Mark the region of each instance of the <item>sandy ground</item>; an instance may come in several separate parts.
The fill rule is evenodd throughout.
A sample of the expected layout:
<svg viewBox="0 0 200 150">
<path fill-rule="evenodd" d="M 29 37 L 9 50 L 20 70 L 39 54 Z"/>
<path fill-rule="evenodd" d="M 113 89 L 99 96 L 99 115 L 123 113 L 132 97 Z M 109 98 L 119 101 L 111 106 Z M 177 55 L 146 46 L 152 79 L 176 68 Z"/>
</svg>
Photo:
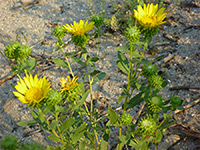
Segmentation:
<svg viewBox="0 0 200 150">
<path fill-rule="evenodd" d="M 164 54 L 164 58 L 156 62 L 161 72 L 165 72 L 165 79 L 169 81 L 167 88 L 162 93 L 163 97 L 168 98 L 168 97 L 177 95 L 184 99 L 183 105 L 188 108 L 183 112 L 174 114 L 174 118 L 178 120 L 178 125 L 169 128 L 159 148 L 159 149 L 180 150 L 195 150 L 200 149 L 200 108 L 199 104 L 200 94 L 200 39 L 199 35 L 200 20 L 199 9 L 200 5 L 198 1 L 182 1 L 181 5 L 176 5 L 175 1 L 165 1 L 168 13 L 166 23 L 161 31 L 154 39 L 150 46 L 152 53 L 146 53 L 145 57 L 151 59 Z M 60 77 L 69 73 L 68 70 L 55 66 L 50 60 L 53 58 L 62 58 L 61 54 L 57 52 L 50 54 L 49 52 L 55 50 L 55 46 L 56 39 L 52 34 L 53 24 L 70 24 L 74 20 L 78 21 L 81 19 L 85 20 L 89 18 L 88 12 L 89 6 L 86 0 L 41 0 L 30 5 L 22 5 L 19 1 L 13 0 L 0 0 L 0 33 L 2 36 L 0 44 L 0 49 L 3 53 L 4 46 L 2 41 L 9 43 L 8 36 L 11 41 L 15 41 L 18 33 L 22 30 L 25 34 L 28 40 L 26 42 L 22 36 L 17 37 L 25 44 L 32 47 L 32 56 L 39 59 L 36 73 L 46 75 L 52 82 L 52 88 L 58 88 L 58 81 Z M 28 127 L 24 128 L 17 126 L 17 122 L 31 119 L 31 116 L 26 106 L 16 99 L 12 93 L 13 89 L 11 85 L 16 85 L 18 79 L 15 77 L 0 85 L 0 138 L 10 134 L 14 134 L 19 138 L 20 142 L 24 142 L 32 140 L 39 141 L 45 144 L 55 145 L 47 137 L 46 132 L 38 132 L 40 127 L 36 126 L 31 128 Z M 101 38 L 102 46 L 101 44 L 100 56 L 103 56 L 97 68 L 107 73 L 107 78 L 97 85 L 95 95 L 98 104 L 107 108 L 107 106 L 118 107 L 115 102 L 122 91 L 122 84 L 126 82 L 126 76 L 119 71 L 115 62 L 117 58 L 116 48 L 126 42 L 123 35 L 118 32 L 114 32 L 112 37 Z M 4 81 L 11 72 L 11 64 L 4 56 L 0 55 L 0 81 Z M 110 17 L 112 9 L 112 0 L 106 0 L 106 13 Z M 85 71 L 75 64 L 73 64 L 75 74 L 80 75 Z M 92 0 L 96 11 L 100 11 L 100 2 L 97 0 Z M 172 86 L 186 86 L 186 89 L 170 90 Z M 89 52 L 93 53 L 95 49 L 91 42 L 88 46 Z M 75 46 L 71 45 L 66 50 L 72 52 Z M 139 107 L 130 112 L 134 115 L 139 109 Z M 68 35 L 65 40 L 68 41 L 71 37 Z M 53 66 L 46 70 L 41 70 L 49 66 Z M 116 141 L 114 135 L 111 140 Z"/>
</svg>

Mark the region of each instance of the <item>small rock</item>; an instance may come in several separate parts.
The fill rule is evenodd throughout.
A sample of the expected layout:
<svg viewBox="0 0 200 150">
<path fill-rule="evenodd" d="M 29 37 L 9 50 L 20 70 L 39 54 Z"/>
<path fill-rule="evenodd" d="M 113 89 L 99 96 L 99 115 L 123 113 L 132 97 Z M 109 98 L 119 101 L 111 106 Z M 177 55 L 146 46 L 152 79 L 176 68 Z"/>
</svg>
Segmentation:
<svg viewBox="0 0 200 150">
<path fill-rule="evenodd" d="M 22 5 L 26 6 L 27 5 L 31 4 L 35 2 L 35 0 L 21 0 Z"/>
<path fill-rule="evenodd" d="M 166 63 L 170 61 L 170 60 L 174 58 L 174 55 L 168 54 L 170 55 L 165 58 L 164 58 L 163 62 L 164 60 L 164 63 Z"/>
</svg>

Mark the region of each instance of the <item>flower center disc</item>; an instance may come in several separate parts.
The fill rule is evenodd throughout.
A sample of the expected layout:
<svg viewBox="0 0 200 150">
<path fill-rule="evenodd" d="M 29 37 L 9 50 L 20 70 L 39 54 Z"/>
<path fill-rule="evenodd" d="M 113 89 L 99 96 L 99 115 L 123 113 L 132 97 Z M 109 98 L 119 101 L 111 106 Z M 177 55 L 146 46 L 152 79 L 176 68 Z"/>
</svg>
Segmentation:
<svg viewBox="0 0 200 150">
<path fill-rule="evenodd" d="M 43 96 L 43 92 L 42 89 L 34 87 L 30 88 L 25 94 L 25 99 L 30 102 L 32 102 L 39 103 L 41 100 Z"/>
</svg>

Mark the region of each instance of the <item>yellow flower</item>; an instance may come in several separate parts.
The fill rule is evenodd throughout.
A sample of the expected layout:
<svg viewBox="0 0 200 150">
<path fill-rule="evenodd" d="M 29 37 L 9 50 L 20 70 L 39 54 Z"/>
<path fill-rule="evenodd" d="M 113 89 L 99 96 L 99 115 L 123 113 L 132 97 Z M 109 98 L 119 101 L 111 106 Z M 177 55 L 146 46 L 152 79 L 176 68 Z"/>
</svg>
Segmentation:
<svg viewBox="0 0 200 150">
<path fill-rule="evenodd" d="M 163 7 L 158 10 L 158 4 L 154 5 L 152 3 L 147 5 L 145 4 L 144 3 L 144 7 L 143 9 L 141 5 L 138 5 L 137 10 L 134 10 L 134 16 L 138 21 L 141 25 L 142 26 L 145 28 L 153 28 L 166 22 L 167 21 L 163 21 L 165 18 L 167 13 L 163 13 L 165 9 L 164 7 Z"/>
<path fill-rule="evenodd" d="M 67 80 L 63 77 L 59 80 L 62 86 L 61 89 L 62 87 L 61 92 L 62 93 L 67 90 L 67 91 L 71 90 L 74 86 L 78 85 L 80 85 L 76 82 L 78 78 L 75 77 L 77 76 L 73 77 L 73 78 L 71 81 L 70 76 L 67 76 Z"/>
<path fill-rule="evenodd" d="M 44 77 L 40 79 L 39 80 L 37 75 L 35 75 L 33 79 L 33 76 L 30 74 L 29 76 L 26 71 L 26 78 L 25 76 L 23 81 L 20 76 L 20 82 L 17 82 L 17 86 L 16 84 L 15 89 L 18 91 L 13 91 L 14 95 L 22 102 L 29 105 L 30 106 L 34 106 L 36 105 L 44 99 L 47 93 L 51 90 L 50 85 L 50 83 L 46 77 Z"/>
<path fill-rule="evenodd" d="M 88 20 L 85 22 L 82 20 L 81 19 L 79 23 L 75 21 L 74 22 L 73 26 L 72 24 L 68 25 L 70 24 L 63 25 L 66 30 L 70 33 L 77 36 L 81 36 L 83 35 L 90 30 L 92 30 L 94 26 L 95 23 L 93 22 L 88 23 Z"/>
</svg>

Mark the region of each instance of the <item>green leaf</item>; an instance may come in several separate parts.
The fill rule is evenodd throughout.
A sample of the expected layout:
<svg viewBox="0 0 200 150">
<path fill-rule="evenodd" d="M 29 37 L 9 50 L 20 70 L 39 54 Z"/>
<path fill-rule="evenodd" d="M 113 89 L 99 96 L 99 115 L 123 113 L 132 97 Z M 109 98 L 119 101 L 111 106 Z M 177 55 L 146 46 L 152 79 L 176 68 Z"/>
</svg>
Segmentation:
<svg viewBox="0 0 200 150">
<path fill-rule="evenodd" d="M 99 73 L 101 72 L 97 70 L 95 70 L 89 74 L 93 77 Z"/>
<path fill-rule="evenodd" d="M 122 100 L 124 96 L 125 95 L 122 95 L 118 97 L 118 102 L 119 104 Z"/>
<path fill-rule="evenodd" d="M 157 130 L 156 139 L 155 137 L 156 144 L 160 143 L 161 139 L 162 141 L 163 134 L 161 130 L 159 129 Z"/>
<path fill-rule="evenodd" d="M 127 142 L 126 137 L 125 135 L 121 135 L 120 137 L 119 135 L 119 139 L 122 144 L 123 142 L 123 145 Z"/>
<path fill-rule="evenodd" d="M 106 150 L 108 145 L 108 141 L 110 136 L 110 129 L 106 129 L 104 133 L 103 134 L 101 141 L 100 150 Z"/>
<path fill-rule="evenodd" d="M 150 62 L 152 63 L 156 61 L 161 59 L 167 55 L 161 55 L 157 57 Z"/>
<path fill-rule="evenodd" d="M 168 81 L 166 79 L 162 84 L 162 88 L 164 88 L 168 85 Z"/>
<path fill-rule="evenodd" d="M 70 57 L 76 56 L 77 54 L 81 52 L 81 50 L 77 50 L 79 51 L 65 53 L 65 56 Z"/>
<path fill-rule="evenodd" d="M 30 120 L 28 121 L 22 121 L 17 123 L 17 125 L 22 126 L 29 126 L 37 124 L 37 121 L 35 120 Z"/>
<path fill-rule="evenodd" d="M 106 73 L 104 72 L 102 72 L 100 73 L 94 77 L 93 83 L 91 84 L 94 84 L 102 80 L 106 75 Z"/>
<path fill-rule="evenodd" d="M 132 108 L 144 101 L 145 101 L 145 100 L 144 96 L 145 98 L 145 93 L 143 92 L 141 92 L 135 96 L 131 99 L 130 100 L 128 103 L 128 108 L 126 109 Z"/>
<path fill-rule="evenodd" d="M 85 92 L 84 82 L 82 81 L 80 81 L 80 87 L 82 94 L 83 96 Z"/>
<path fill-rule="evenodd" d="M 113 109 L 109 107 L 108 110 L 108 117 L 113 124 L 115 124 L 117 120 L 117 114 Z"/>
<path fill-rule="evenodd" d="M 91 62 L 96 62 L 100 59 L 97 57 L 92 57 L 91 59 L 90 57 L 88 61 Z"/>
<path fill-rule="evenodd" d="M 78 142 L 76 141 L 80 141 L 79 140 L 83 135 L 85 132 L 87 128 L 86 129 L 87 126 L 85 122 L 83 124 L 82 123 L 80 127 L 78 127 L 78 128 L 72 136 L 72 144 L 76 144 Z"/>
<path fill-rule="evenodd" d="M 57 124 L 58 126 L 59 121 L 54 120 L 50 123 L 49 128 L 50 129 L 52 129 L 50 130 L 56 129 Z"/>
<path fill-rule="evenodd" d="M 28 71 L 29 72 L 30 72 L 35 69 L 36 65 L 36 63 L 35 58 L 32 58 L 25 60 L 23 64 L 22 65 L 22 71 L 23 69 Z"/>
<path fill-rule="evenodd" d="M 88 89 L 83 95 L 80 101 L 78 101 L 76 105 L 72 108 L 73 111 L 79 109 L 80 106 L 82 106 L 88 96 L 88 95 L 90 91 Z"/>
<path fill-rule="evenodd" d="M 135 141 L 131 140 L 130 141 L 129 146 L 134 147 L 135 148 L 137 144 Z"/>
<path fill-rule="evenodd" d="M 129 62 L 127 58 L 124 53 L 123 53 L 119 51 L 118 52 L 118 59 L 122 61 L 126 64 L 127 64 L 128 66 Z"/>
<path fill-rule="evenodd" d="M 79 144 L 79 150 L 85 150 L 86 144 L 87 143 L 82 142 L 80 143 Z"/>
<path fill-rule="evenodd" d="M 66 130 L 71 126 L 73 125 L 75 120 L 73 119 L 75 118 L 68 118 L 68 119 L 64 121 L 60 128 L 62 134 L 65 130 Z"/>
<path fill-rule="evenodd" d="M 30 110 L 31 113 L 33 118 L 36 119 L 37 119 L 39 115 L 38 112 L 37 112 L 34 110 Z"/>
<path fill-rule="evenodd" d="M 53 61 L 55 64 L 61 67 L 66 68 L 68 67 L 67 63 L 62 60 L 58 58 L 54 58 Z"/>
<path fill-rule="evenodd" d="M 129 49 L 130 45 L 131 44 L 127 43 L 123 46 L 119 47 L 116 48 L 117 51 L 122 50 L 126 51 L 127 50 Z"/>
<path fill-rule="evenodd" d="M 61 141 L 58 137 L 53 134 L 48 136 L 49 139 L 57 142 L 61 142 Z"/>
<path fill-rule="evenodd" d="M 55 150 L 55 148 L 51 146 L 47 145 L 46 149 L 44 150 Z"/>
<path fill-rule="evenodd" d="M 38 118 L 41 122 L 42 123 L 46 121 L 46 119 L 43 112 L 41 112 L 43 111 L 39 109 Z"/>
<path fill-rule="evenodd" d="M 136 58 L 140 58 L 141 57 L 141 53 L 140 55 L 139 51 L 133 51 L 132 54 L 132 56 Z"/>
<path fill-rule="evenodd" d="M 123 61 L 119 60 L 116 61 L 116 62 L 119 69 L 126 74 L 128 74 L 129 66 L 128 68 L 128 64 L 127 66 Z"/>
</svg>

